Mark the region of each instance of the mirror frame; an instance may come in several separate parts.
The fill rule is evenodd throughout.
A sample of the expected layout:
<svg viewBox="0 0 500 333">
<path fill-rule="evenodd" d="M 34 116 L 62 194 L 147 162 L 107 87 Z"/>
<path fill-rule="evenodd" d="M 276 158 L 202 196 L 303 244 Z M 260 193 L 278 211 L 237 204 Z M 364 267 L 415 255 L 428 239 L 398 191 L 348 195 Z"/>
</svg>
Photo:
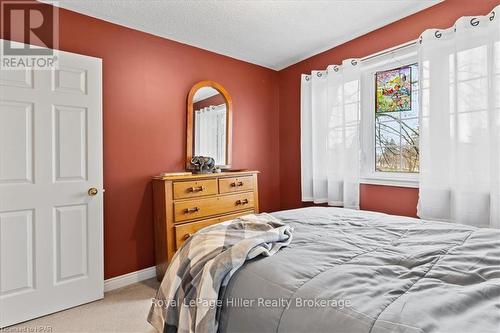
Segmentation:
<svg viewBox="0 0 500 333">
<path fill-rule="evenodd" d="M 205 80 L 197 83 L 190 89 L 187 99 L 187 120 L 186 143 L 186 170 L 189 170 L 191 165 L 190 162 L 193 156 L 194 148 L 193 136 L 194 120 L 194 115 L 193 98 L 198 90 L 203 87 L 211 87 L 218 91 L 223 97 L 226 103 L 227 114 L 226 117 L 226 165 L 216 165 L 224 169 L 228 169 L 231 167 L 232 159 L 232 101 L 230 95 L 224 87 L 215 81 Z"/>
</svg>

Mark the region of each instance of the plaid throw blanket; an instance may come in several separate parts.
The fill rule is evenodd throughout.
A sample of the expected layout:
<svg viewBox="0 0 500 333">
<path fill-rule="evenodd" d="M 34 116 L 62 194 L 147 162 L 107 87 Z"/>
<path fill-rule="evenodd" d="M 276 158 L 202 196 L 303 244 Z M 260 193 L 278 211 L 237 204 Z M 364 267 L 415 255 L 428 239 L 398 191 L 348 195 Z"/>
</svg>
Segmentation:
<svg viewBox="0 0 500 333">
<path fill-rule="evenodd" d="M 254 258 L 259 255 L 270 256 L 291 242 L 293 229 L 269 214 L 251 214 L 229 221 L 207 227 L 199 231 L 187 240 L 174 256 L 169 266 L 151 307 L 148 320 L 159 332 L 176 332 L 180 333 L 189 332 L 217 332 L 218 324 L 216 314 L 221 305 L 219 299 L 233 274 L 248 260 Z"/>
</svg>

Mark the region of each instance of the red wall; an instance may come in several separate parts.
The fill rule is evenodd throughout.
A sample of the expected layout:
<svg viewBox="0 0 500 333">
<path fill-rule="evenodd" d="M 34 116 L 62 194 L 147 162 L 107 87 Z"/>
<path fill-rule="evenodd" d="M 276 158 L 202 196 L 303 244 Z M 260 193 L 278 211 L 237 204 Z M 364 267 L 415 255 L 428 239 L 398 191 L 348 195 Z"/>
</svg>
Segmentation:
<svg viewBox="0 0 500 333">
<path fill-rule="evenodd" d="M 279 76 L 279 109 L 280 117 L 279 121 L 280 157 L 280 193 L 282 209 L 301 207 L 300 172 L 300 74 L 309 72 L 314 69 L 324 69 L 331 64 L 340 64 L 343 59 L 355 57 L 363 57 L 417 38 L 426 28 L 446 28 L 452 26 L 459 17 L 473 15 L 484 15 L 500 3 L 500 0 L 447 0 L 439 4 L 341 45 L 307 59 L 280 71 Z M 361 209 L 381 211 L 393 214 L 401 215 L 416 216 L 416 205 L 418 198 L 418 190 L 414 189 L 368 185 L 361 185 Z"/>
<path fill-rule="evenodd" d="M 213 80 L 223 85 L 232 97 L 234 112 L 233 127 L 233 167 L 260 170 L 260 206 L 263 211 L 270 211 L 279 209 L 278 123 L 278 95 L 277 72 L 244 62 L 86 16 L 65 10 L 60 10 L 60 50 L 103 58 L 104 183 L 106 190 L 104 201 L 104 221 L 105 279 L 148 267 L 154 265 L 154 250 L 151 177 L 161 172 L 182 170 L 185 164 L 186 101 L 188 92 L 195 83 L 202 80 Z"/>
</svg>

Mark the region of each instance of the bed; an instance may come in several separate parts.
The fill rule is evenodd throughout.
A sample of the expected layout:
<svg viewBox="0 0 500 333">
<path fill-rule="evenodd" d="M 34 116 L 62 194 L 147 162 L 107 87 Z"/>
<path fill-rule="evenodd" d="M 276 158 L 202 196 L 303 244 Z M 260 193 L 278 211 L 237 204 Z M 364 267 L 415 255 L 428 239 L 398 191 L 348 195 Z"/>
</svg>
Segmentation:
<svg viewBox="0 0 500 333">
<path fill-rule="evenodd" d="M 223 306 L 219 314 L 219 332 L 423 332 L 500 332 L 500 230 L 482 229 L 443 222 L 434 222 L 377 213 L 335 208 L 313 207 L 279 212 L 271 214 L 294 227 L 293 239 L 290 245 L 272 256 L 249 261 L 233 275 L 221 298 Z"/>
<path fill-rule="evenodd" d="M 176 307 L 182 311 L 183 325 L 178 324 L 178 311 L 168 310 L 152 305 L 148 319 L 158 330 L 166 332 L 217 331 L 221 333 L 248 332 L 309 332 L 385 333 L 390 332 L 435 332 L 500 333 L 500 230 L 482 229 L 452 223 L 428 221 L 379 213 L 327 207 L 311 207 L 255 216 L 251 215 L 202 229 L 177 252 L 158 291 L 156 300 L 193 299 L 198 295 L 221 302 L 216 309 Z M 252 256 L 239 251 L 242 243 L 238 237 L 257 233 L 265 227 L 266 231 L 261 233 L 270 239 L 281 240 L 283 243 L 267 243 L 254 237 L 248 240 L 258 240 L 265 252 L 277 246 L 276 251 L 244 261 Z M 225 283 L 215 283 L 214 276 Z M 211 276 L 212 270 L 216 270 L 220 274 Z M 167 314 L 170 325 L 164 324 Z M 207 261 L 196 260 L 207 256 Z M 226 259 L 218 262 L 217 257 Z"/>
</svg>

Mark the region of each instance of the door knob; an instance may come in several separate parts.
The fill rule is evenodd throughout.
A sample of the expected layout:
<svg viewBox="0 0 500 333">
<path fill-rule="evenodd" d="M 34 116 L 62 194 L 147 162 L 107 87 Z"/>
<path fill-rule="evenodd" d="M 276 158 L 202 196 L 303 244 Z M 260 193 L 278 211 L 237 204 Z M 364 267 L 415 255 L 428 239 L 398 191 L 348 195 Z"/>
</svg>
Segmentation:
<svg viewBox="0 0 500 333">
<path fill-rule="evenodd" d="M 88 195 L 90 196 L 94 196 L 97 195 L 98 191 L 97 188 L 92 187 L 92 189 L 91 187 L 88 191 Z"/>
</svg>

